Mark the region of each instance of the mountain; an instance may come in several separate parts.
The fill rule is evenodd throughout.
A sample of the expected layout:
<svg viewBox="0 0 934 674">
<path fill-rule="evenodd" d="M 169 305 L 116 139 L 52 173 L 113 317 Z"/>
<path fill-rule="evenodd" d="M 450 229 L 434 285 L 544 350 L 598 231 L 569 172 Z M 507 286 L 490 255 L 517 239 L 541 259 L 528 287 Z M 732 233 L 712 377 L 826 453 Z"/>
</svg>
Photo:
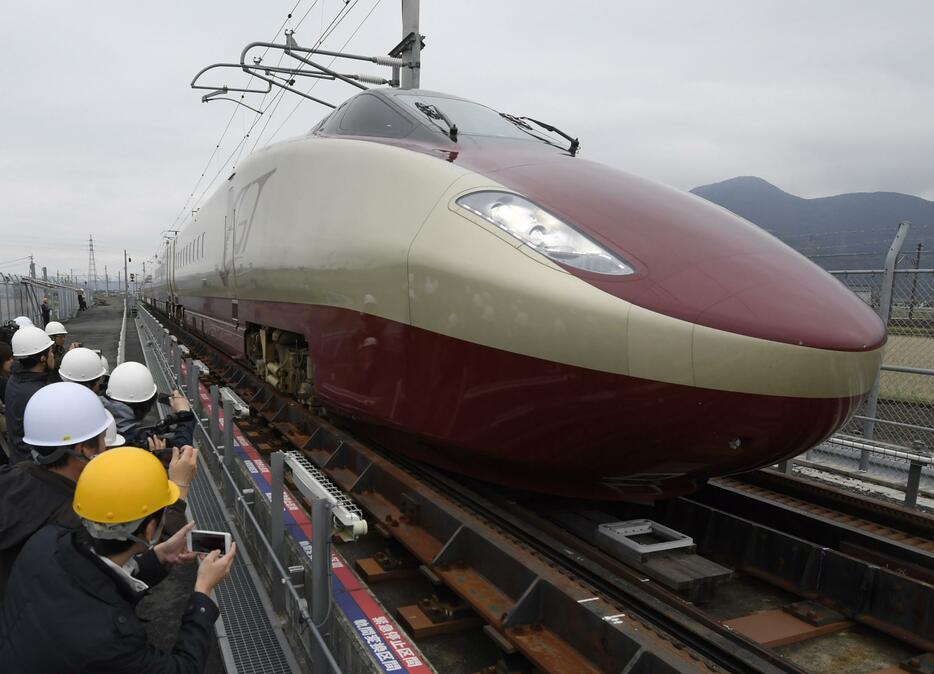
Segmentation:
<svg viewBox="0 0 934 674">
<path fill-rule="evenodd" d="M 923 268 L 934 268 L 934 202 L 910 195 L 892 192 L 852 193 L 820 198 L 806 199 L 788 193 L 758 177 L 744 176 L 692 189 L 692 193 L 720 205 L 760 226 L 827 269 L 877 269 L 883 267 L 885 256 L 900 221 L 907 220 L 913 223 L 903 247 L 899 267 L 914 267 L 918 244 L 923 245 L 919 264 Z"/>
</svg>

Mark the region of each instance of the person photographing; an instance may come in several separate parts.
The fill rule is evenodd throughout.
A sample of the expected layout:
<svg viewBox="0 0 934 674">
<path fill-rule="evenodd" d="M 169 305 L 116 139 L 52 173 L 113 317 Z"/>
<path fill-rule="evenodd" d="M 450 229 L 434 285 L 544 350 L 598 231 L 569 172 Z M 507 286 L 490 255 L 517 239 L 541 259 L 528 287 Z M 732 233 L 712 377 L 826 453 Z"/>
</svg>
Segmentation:
<svg viewBox="0 0 934 674">
<path fill-rule="evenodd" d="M 83 526 L 79 530 L 53 526 L 44 528 L 29 540 L 16 562 L 0 612 L 0 661 L 5 671 L 25 673 L 106 671 L 121 672 L 202 672 L 206 664 L 218 608 L 209 595 L 228 574 L 236 554 L 236 543 L 222 557 L 217 550 L 203 556 L 193 591 L 182 619 L 173 651 L 165 653 L 149 645 L 144 627 L 133 610 L 151 586 L 165 578 L 169 566 L 188 563 L 200 555 L 186 550 L 186 534 L 195 524 L 188 524 L 165 542 L 158 543 L 166 508 L 177 501 L 180 489 L 170 480 L 158 459 L 143 449 L 121 446 L 97 456 L 83 471 L 76 486 L 73 507 Z"/>
</svg>

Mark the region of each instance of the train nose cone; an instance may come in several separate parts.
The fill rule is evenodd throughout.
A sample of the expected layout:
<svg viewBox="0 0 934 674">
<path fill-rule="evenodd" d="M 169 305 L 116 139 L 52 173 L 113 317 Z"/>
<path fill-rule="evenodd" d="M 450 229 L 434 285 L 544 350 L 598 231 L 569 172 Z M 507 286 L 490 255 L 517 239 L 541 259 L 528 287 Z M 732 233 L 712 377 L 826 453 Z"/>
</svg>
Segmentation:
<svg viewBox="0 0 934 674">
<path fill-rule="evenodd" d="M 764 253 L 741 254 L 709 261 L 715 270 L 693 268 L 681 278 L 666 279 L 659 284 L 672 294 L 678 293 L 682 299 L 679 304 L 693 304 L 693 307 L 679 307 L 686 311 L 697 310 L 693 323 L 723 331 L 800 346 L 837 351 L 872 351 L 884 344 L 886 335 L 882 322 L 870 308 L 838 281 L 797 253 L 775 241 L 774 249 Z M 697 290 L 701 277 L 713 286 L 707 295 Z M 663 304 L 657 308 L 665 313 L 666 308 Z"/>
<path fill-rule="evenodd" d="M 631 276 L 609 276 L 569 270 L 600 289 L 654 312 L 718 330 L 782 343 L 838 351 L 872 351 L 885 343 L 884 326 L 871 309 L 827 273 L 765 231 L 730 212 L 698 197 L 590 162 L 575 160 L 560 163 L 534 164 L 503 169 L 498 177 L 576 226 L 633 265 L 638 273 Z"/>
</svg>

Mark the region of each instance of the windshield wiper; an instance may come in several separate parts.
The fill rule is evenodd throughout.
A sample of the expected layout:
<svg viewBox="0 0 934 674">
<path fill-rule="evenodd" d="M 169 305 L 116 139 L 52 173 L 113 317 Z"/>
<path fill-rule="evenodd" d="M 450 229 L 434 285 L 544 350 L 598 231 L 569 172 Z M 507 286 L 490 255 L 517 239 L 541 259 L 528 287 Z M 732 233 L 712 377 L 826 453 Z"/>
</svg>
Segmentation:
<svg viewBox="0 0 934 674">
<path fill-rule="evenodd" d="M 507 113 L 500 113 L 501 116 L 529 133 L 535 137 L 545 141 L 550 142 L 533 133 L 533 127 L 527 122 L 531 122 L 550 132 L 555 133 L 568 140 L 570 144 L 567 149 L 571 156 L 576 156 L 580 146 L 579 139 L 574 138 L 552 125 L 537 120 L 530 117 L 512 115 Z"/>
<path fill-rule="evenodd" d="M 445 113 L 436 105 L 419 102 L 415 102 L 415 107 L 433 121 L 442 121 L 448 126 L 447 134 L 452 141 L 457 141 L 458 130 L 457 127 Z"/>
</svg>

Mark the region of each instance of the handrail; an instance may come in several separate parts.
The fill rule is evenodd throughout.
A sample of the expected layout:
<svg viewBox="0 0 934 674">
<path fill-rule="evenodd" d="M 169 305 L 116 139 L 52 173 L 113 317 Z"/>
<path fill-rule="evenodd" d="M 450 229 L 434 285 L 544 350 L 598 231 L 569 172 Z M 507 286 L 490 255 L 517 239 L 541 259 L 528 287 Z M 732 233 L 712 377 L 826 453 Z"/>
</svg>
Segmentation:
<svg viewBox="0 0 934 674">
<path fill-rule="evenodd" d="M 117 366 L 123 363 L 125 359 L 126 328 L 127 314 L 127 300 L 124 296 L 124 307 L 117 354 Z"/>
<path fill-rule="evenodd" d="M 342 671 L 304 604 L 304 600 L 299 594 L 288 571 L 282 564 L 251 508 L 251 504 L 247 501 L 223 459 L 222 455 L 200 415 L 195 415 L 196 423 L 201 430 L 203 436 L 213 453 L 221 474 L 226 480 L 236 502 L 242 506 L 239 511 L 247 516 L 257 538 L 271 559 L 283 587 L 293 598 L 302 623 L 307 626 L 314 640 L 320 648 L 332 672 L 338 674 Z M 145 307 L 140 307 L 142 311 L 141 316 L 146 330 L 154 344 L 158 344 L 150 323 L 158 323 Z M 157 348 L 153 350 L 160 358 L 164 370 L 181 387 L 181 382 L 176 379 L 176 374 L 161 349 Z"/>
</svg>

